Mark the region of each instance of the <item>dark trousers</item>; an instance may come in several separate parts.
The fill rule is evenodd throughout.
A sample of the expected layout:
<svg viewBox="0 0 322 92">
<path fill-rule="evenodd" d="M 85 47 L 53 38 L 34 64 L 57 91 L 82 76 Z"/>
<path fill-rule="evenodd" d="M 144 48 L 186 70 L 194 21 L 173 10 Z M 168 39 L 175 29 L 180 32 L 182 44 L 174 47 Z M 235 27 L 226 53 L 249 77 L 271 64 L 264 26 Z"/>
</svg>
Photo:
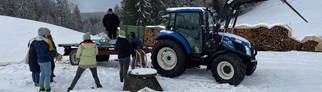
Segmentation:
<svg viewBox="0 0 322 92">
<path fill-rule="evenodd" d="M 33 81 L 35 84 L 39 84 L 40 72 L 32 72 L 32 77 Z"/>
<path fill-rule="evenodd" d="M 78 67 L 76 74 L 72 82 L 72 83 L 69 88 L 72 89 L 74 88 L 77 82 L 81 76 L 85 69 L 85 68 Z M 97 73 L 97 68 L 96 67 L 94 68 L 90 68 L 90 70 L 95 81 L 97 87 L 101 87 L 102 85 L 100 83 Z"/>
<path fill-rule="evenodd" d="M 119 75 L 120 73 L 120 82 L 123 82 L 124 78 L 124 76 L 127 76 L 127 74 L 129 66 L 130 61 L 130 57 L 125 57 L 127 58 L 119 58 L 120 70 Z"/>
<path fill-rule="evenodd" d="M 117 30 L 107 30 L 109 38 L 112 39 L 118 39 L 116 38 L 117 36 Z"/>
<path fill-rule="evenodd" d="M 53 81 L 53 77 L 55 77 L 54 71 L 55 67 L 55 63 L 53 59 L 52 58 L 51 65 L 51 81 Z"/>
</svg>

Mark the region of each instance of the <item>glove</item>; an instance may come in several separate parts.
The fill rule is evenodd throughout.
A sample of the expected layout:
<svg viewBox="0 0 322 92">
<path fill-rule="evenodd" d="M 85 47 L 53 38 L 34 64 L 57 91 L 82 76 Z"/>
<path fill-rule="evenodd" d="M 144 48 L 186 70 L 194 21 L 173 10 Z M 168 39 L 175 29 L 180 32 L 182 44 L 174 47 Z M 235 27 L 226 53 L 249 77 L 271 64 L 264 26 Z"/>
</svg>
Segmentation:
<svg viewBox="0 0 322 92">
<path fill-rule="evenodd" d="M 57 61 L 62 61 L 62 55 L 59 54 L 56 58 Z"/>
</svg>

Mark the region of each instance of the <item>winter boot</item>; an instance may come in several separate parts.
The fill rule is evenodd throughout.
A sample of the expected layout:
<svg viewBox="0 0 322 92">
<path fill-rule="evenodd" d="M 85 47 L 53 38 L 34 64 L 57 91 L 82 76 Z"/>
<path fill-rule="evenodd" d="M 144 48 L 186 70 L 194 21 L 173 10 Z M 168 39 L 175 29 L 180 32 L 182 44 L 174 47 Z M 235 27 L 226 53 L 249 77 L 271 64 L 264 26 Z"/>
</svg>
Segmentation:
<svg viewBox="0 0 322 92">
<path fill-rule="evenodd" d="M 51 90 L 51 88 L 47 88 L 46 90 L 45 88 L 45 92 L 50 92 Z"/>
<path fill-rule="evenodd" d="M 39 92 L 44 92 L 45 90 L 45 88 L 40 88 Z"/>
</svg>

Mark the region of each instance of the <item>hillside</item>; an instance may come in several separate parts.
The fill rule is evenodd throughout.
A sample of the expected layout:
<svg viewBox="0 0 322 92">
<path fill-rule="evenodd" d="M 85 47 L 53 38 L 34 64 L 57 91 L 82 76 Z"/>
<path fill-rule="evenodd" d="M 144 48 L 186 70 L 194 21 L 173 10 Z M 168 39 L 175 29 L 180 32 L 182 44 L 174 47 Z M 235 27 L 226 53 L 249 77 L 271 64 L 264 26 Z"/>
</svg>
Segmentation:
<svg viewBox="0 0 322 92">
<path fill-rule="evenodd" d="M 0 38 L 1 36 L 0 42 L 2 42 L 0 50 L 0 64 L 3 63 L 16 63 L 21 61 L 25 54 L 27 48 L 27 44 L 29 40 L 33 37 L 37 36 L 38 28 L 41 27 L 45 27 L 49 28 L 56 44 L 56 45 L 60 43 L 78 43 L 82 41 L 82 37 L 83 33 L 77 32 L 73 30 L 50 24 L 34 21 L 23 19 L 11 17 L 4 16 L 0 16 Z M 63 49 L 58 47 L 58 51 L 62 53 Z"/>
</svg>

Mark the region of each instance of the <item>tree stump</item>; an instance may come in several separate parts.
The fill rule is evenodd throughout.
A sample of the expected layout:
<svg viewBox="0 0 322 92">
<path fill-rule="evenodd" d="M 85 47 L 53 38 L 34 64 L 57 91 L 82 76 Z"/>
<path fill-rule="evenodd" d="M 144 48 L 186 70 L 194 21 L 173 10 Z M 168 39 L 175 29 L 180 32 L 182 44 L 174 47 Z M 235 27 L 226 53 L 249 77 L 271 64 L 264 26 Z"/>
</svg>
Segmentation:
<svg viewBox="0 0 322 92">
<path fill-rule="evenodd" d="M 128 74 L 125 79 L 123 89 L 123 91 L 127 91 L 136 92 L 146 87 L 147 87 L 154 90 L 159 91 L 163 91 L 163 90 L 160 85 L 155 76 L 157 75 L 157 71 L 155 69 L 147 68 L 137 68 L 139 69 L 134 69 L 128 73 Z"/>
</svg>

